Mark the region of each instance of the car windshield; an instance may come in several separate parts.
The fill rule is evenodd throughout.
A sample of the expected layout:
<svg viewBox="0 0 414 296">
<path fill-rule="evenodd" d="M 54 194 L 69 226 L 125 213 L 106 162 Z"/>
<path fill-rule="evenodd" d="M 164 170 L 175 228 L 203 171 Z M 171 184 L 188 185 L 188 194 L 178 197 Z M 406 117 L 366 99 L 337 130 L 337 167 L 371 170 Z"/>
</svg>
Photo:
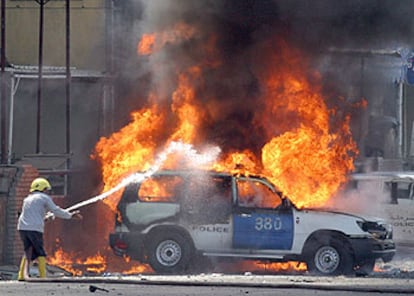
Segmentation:
<svg viewBox="0 0 414 296">
<path fill-rule="evenodd" d="M 282 202 L 282 198 L 279 193 L 274 192 L 272 188 L 266 183 L 259 179 L 239 178 L 237 181 L 238 201 L 238 205 L 242 207 L 268 208 L 274 209 L 279 206 Z"/>
</svg>

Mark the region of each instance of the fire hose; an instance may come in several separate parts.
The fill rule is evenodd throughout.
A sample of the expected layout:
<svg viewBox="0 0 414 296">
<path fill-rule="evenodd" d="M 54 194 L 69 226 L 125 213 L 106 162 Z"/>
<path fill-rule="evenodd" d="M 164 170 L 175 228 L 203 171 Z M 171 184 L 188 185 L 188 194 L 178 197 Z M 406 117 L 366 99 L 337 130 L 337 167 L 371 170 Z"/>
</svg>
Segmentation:
<svg viewBox="0 0 414 296">
<path fill-rule="evenodd" d="M 88 205 L 104 199 L 132 183 L 139 183 L 153 175 L 157 171 L 159 170 L 169 155 L 175 152 L 181 152 L 186 157 L 191 159 L 191 164 L 198 166 L 211 162 L 216 159 L 221 150 L 219 147 L 213 147 L 204 153 L 200 154 L 193 149 L 192 145 L 179 142 L 171 142 L 167 148 L 158 156 L 154 164 L 150 169 L 143 173 L 134 173 L 121 180 L 117 185 L 109 190 L 91 198 L 80 202 L 65 209 L 72 212 Z M 45 219 L 53 218 L 55 216 L 50 212 L 46 214 Z"/>
</svg>

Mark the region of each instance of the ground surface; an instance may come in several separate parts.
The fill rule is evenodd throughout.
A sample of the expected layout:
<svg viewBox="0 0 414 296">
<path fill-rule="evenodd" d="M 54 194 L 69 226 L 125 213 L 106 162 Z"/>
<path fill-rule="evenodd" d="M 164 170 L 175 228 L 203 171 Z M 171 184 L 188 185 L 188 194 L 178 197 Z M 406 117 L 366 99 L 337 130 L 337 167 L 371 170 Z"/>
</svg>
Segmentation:
<svg viewBox="0 0 414 296">
<path fill-rule="evenodd" d="M 359 277 L 354 276 L 322 277 L 310 276 L 305 272 L 285 272 L 281 273 L 273 272 L 256 274 L 249 272 L 234 274 L 218 273 L 216 272 L 177 276 L 173 275 L 167 276 L 148 274 L 125 275 L 117 273 L 105 273 L 97 275 L 81 276 L 69 276 L 56 267 L 49 266 L 49 278 L 43 281 L 33 277 L 33 282 L 20 282 L 16 281 L 17 266 L 7 266 L 0 267 L 0 295 L 73 295 L 86 292 L 90 293 L 90 285 L 100 287 L 108 291 L 96 289 L 93 293 L 114 293 L 118 295 L 136 295 L 137 289 L 146 291 L 146 295 L 202 295 L 206 295 L 213 290 L 215 295 L 235 295 L 253 292 L 257 288 L 263 289 L 254 293 L 258 295 L 267 295 L 269 289 L 276 288 L 280 291 L 287 289 L 291 292 L 279 295 L 313 295 L 305 291 L 311 290 L 318 291 L 318 295 L 383 295 L 414 294 L 414 253 L 412 249 L 399 248 L 395 258 L 389 263 L 378 262 L 373 273 L 369 276 Z M 156 294 L 160 291 L 167 291 L 172 293 Z M 174 287 L 169 289 L 165 286 Z"/>
</svg>

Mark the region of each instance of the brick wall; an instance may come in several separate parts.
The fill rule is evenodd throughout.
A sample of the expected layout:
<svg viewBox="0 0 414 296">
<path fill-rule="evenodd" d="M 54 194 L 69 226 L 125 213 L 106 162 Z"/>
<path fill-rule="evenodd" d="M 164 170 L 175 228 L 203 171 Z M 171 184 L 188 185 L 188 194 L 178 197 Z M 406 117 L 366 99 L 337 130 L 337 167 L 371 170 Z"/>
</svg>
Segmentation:
<svg viewBox="0 0 414 296">
<path fill-rule="evenodd" d="M 31 182 L 39 175 L 38 170 L 30 165 L 23 165 L 18 167 L 17 168 L 17 172 L 11 186 L 9 193 L 7 205 L 7 213 L 6 218 L 7 232 L 6 243 L 4 247 L 3 264 L 11 264 L 13 265 L 18 264 L 23 253 L 23 248 L 17 229 L 17 225 L 18 213 L 20 212 L 23 200 L 28 195 Z"/>
<path fill-rule="evenodd" d="M 17 170 L 16 166 L 1 165 L 0 168 L 0 241 L 1 239 L 0 246 L 0 264 L 4 262 L 6 257 L 5 252 L 6 247 L 8 239 L 7 216 L 7 207 L 9 199 L 11 185 L 15 178 Z"/>
</svg>

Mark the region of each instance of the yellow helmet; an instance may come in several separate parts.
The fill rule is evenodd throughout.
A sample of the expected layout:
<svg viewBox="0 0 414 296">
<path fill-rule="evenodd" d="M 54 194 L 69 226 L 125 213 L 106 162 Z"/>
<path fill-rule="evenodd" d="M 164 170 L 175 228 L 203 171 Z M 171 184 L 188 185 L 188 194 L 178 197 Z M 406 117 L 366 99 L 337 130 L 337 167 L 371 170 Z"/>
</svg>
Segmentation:
<svg viewBox="0 0 414 296">
<path fill-rule="evenodd" d="M 31 182 L 30 192 L 39 191 L 51 190 L 52 188 L 49 182 L 44 178 L 37 178 Z"/>
</svg>

